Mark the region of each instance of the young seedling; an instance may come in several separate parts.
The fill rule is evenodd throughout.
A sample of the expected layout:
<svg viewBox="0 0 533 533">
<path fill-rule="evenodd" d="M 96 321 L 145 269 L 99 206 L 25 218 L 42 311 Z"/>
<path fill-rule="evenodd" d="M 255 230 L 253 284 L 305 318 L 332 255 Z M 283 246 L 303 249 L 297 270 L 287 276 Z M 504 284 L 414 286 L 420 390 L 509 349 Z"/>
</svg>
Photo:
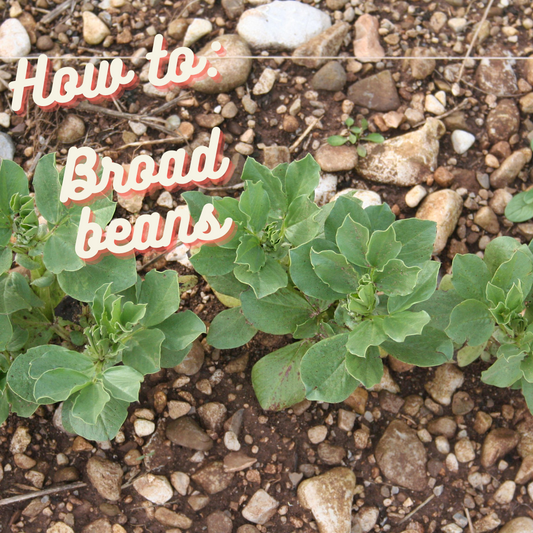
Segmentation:
<svg viewBox="0 0 533 533">
<path fill-rule="evenodd" d="M 368 121 L 363 118 L 360 126 L 354 126 L 354 119 L 350 117 L 344 122 L 348 130 L 347 136 L 341 135 L 336 135 L 330 136 L 327 140 L 328 143 L 333 146 L 341 146 L 348 142 L 357 147 L 357 152 L 360 157 L 366 157 L 367 153 L 365 146 L 360 144 L 362 142 L 370 142 L 379 144 L 384 142 L 384 137 L 378 133 L 365 133 L 368 129 Z"/>
</svg>

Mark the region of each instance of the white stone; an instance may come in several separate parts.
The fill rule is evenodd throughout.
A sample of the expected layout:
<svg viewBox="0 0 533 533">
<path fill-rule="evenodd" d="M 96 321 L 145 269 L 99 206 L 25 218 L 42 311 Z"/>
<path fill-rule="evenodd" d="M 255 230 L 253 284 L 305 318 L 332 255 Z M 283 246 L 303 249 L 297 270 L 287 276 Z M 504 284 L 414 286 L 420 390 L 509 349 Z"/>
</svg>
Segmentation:
<svg viewBox="0 0 533 533">
<path fill-rule="evenodd" d="M 83 11 L 83 37 L 86 43 L 90 45 L 99 45 L 106 37 L 110 35 L 110 31 L 104 21 L 91 11 Z"/>
<path fill-rule="evenodd" d="M 505 505 L 511 503 L 515 494 L 516 486 L 515 481 L 507 480 L 500 486 L 494 494 L 494 500 L 501 505 Z"/>
<path fill-rule="evenodd" d="M 452 453 L 451 453 L 447 455 L 446 460 L 446 466 L 449 472 L 456 473 L 459 469 L 459 464 L 456 456 Z"/>
<path fill-rule="evenodd" d="M 318 444 L 322 442 L 326 439 L 328 431 L 326 426 L 322 425 L 318 425 L 320 426 L 315 426 L 309 429 L 307 433 L 308 433 L 308 437 L 311 443 Z"/>
<path fill-rule="evenodd" d="M 437 436 L 435 439 L 435 444 L 437 449 L 441 454 L 446 455 L 450 452 L 450 446 L 449 442 L 447 438 L 443 436 Z"/>
<path fill-rule="evenodd" d="M 241 448 L 241 446 L 237 436 L 233 431 L 227 431 L 224 435 L 224 444 L 227 449 L 231 451 L 239 451 Z"/>
<path fill-rule="evenodd" d="M 407 192 L 405 197 L 405 201 L 408 206 L 409 207 L 413 208 L 419 205 L 422 200 L 427 194 L 426 189 L 421 185 L 417 185 Z"/>
<path fill-rule="evenodd" d="M 376 507 L 367 507 L 365 506 L 360 509 L 355 518 L 355 519 L 359 524 L 363 533 L 368 533 L 373 530 L 373 529 L 376 524 L 379 517 L 379 509 Z"/>
<path fill-rule="evenodd" d="M 165 191 L 161 193 L 161 194 L 158 198 L 157 202 L 156 202 L 159 206 L 171 209 L 174 207 L 173 200 L 171 193 L 169 191 Z"/>
<path fill-rule="evenodd" d="M 426 95 L 425 100 L 425 111 L 426 111 L 435 115 L 442 115 L 445 111 L 445 106 L 433 95 Z"/>
<path fill-rule="evenodd" d="M 252 47 L 258 49 L 292 50 L 305 43 L 331 26 L 331 19 L 327 14 L 316 8 L 302 2 L 289 0 L 285 1 L 275 1 L 259 7 L 245 11 L 241 17 L 237 26 L 237 33 Z"/>
<path fill-rule="evenodd" d="M 341 196 L 346 195 L 352 196 L 361 200 L 363 209 L 370 206 L 375 205 L 381 205 L 382 201 L 380 195 L 374 191 L 362 189 L 345 189 L 336 194 L 330 201 L 334 201 Z"/>
<path fill-rule="evenodd" d="M 463 18 L 452 18 L 448 20 L 448 25 L 454 32 L 459 33 L 464 31 L 468 24 L 468 23 L 467 19 Z"/>
<path fill-rule="evenodd" d="M 4 112 L 0 113 L 0 126 L 5 128 L 9 128 L 10 124 L 10 115 Z"/>
<path fill-rule="evenodd" d="M 194 43 L 203 37 L 208 34 L 213 30 L 213 26 L 209 20 L 203 19 L 195 18 L 188 27 L 185 34 L 184 38 L 183 47 L 190 47 Z"/>
<path fill-rule="evenodd" d="M 251 498 L 244 508 L 242 512 L 243 517 L 250 522 L 261 525 L 265 524 L 275 513 L 278 506 L 279 506 L 279 502 L 273 498 L 263 489 L 259 489 Z"/>
<path fill-rule="evenodd" d="M 5 62 L 15 62 L 19 59 L 9 59 L 10 57 L 17 58 L 27 56 L 31 50 L 31 43 L 27 31 L 18 19 L 11 18 L 4 21 L 0 27 L 0 58 Z"/>
<path fill-rule="evenodd" d="M 31 437 L 30 432 L 28 427 L 22 426 L 18 426 L 11 440 L 10 447 L 10 452 L 13 454 L 21 454 L 25 452 L 27 447 L 31 442 Z"/>
<path fill-rule="evenodd" d="M 322 206 L 329 202 L 332 199 L 336 192 L 338 180 L 337 176 L 335 174 L 325 173 L 321 175 L 319 183 L 315 191 L 315 202 L 318 206 Z"/>
<path fill-rule="evenodd" d="M 143 419 L 137 419 L 134 423 L 134 429 L 137 436 L 142 437 L 150 435 L 155 431 L 155 422 Z"/>
<path fill-rule="evenodd" d="M 265 68 L 262 72 L 258 81 L 254 86 L 252 91 L 254 95 L 261 95 L 269 93 L 272 89 L 277 78 L 277 74 L 275 70 L 269 68 Z"/>
<path fill-rule="evenodd" d="M 142 136 L 147 131 L 147 127 L 145 124 L 138 122 L 133 121 L 129 121 L 129 125 L 133 133 L 138 136 Z"/>
<path fill-rule="evenodd" d="M 476 139 L 474 135 L 468 132 L 461 130 L 455 130 L 451 136 L 452 144 L 455 152 L 461 155 L 467 152 L 474 143 Z"/>
<path fill-rule="evenodd" d="M 171 481 L 172 485 L 180 495 L 185 496 L 187 495 L 187 491 L 190 484 L 190 479 L 188 475 L 182 472 L 173 472 L 171 475 Z"/>
<path fill-rule="evenodd" d="M 137 478 L 133 483 L 135 490 L 146 499 L 158 505 L 163 505 L 172 498 L 173 494 L 172 486 L 166 477 L 155 475 L 149 473 Z"/>
</svg>

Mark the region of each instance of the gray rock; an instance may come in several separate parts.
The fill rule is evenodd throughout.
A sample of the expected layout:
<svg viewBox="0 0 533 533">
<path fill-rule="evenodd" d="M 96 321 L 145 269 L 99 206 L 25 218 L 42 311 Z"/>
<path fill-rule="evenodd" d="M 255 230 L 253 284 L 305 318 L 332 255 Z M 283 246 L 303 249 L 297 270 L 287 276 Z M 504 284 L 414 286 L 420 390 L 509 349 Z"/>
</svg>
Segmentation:
<svg viewBox="0 0 533 533">
<path fill-rule="evenodd" d="M 0 164 L 3 159 L 12 161 L 14 157 L 15 153 L 15 146 L 12 140 L 11 136 L 3 132 L 0 132 Z"/>
<path fill-rule="evenodd" d="M 242 15 L 237 26 L 237 33 L 254 49 L 294 50 L 331 26 L 330 17 L 322 11 L 307 4 L 291 0 L 283 1 L 276 1 L 245 11 Z"/>
<path fill-rule="evenodd" d="M 486 130 L 490 140 L 495 143 L 501 141 L 507 141 L 511 136 L 519 131 L 520 123 L 520 114 L 518 109 L 513 100 L 505 99 L 500 101 L 496 107 L 489 112 L 486 121 Z"/>
<path fill-rule="evenodd" d="M 112 526 L 110 522 L 107 518 L 102 518 L 92 522 L 82 529 L 82 533 L 112 533 Z"/>
<path fill-rule="evenodd" d="M 332 146 L 328 144 L 323 144 L 315 154 L 316 160 L 322 170 L 327 172 L 348 171 L 353 169 L 357 163 L 358 159 L 356 148 L 348 144 L 340 146 Z"/>
<path fill-rule="evenodd" d="M 327 442 L 322 442 L 318 447 L 318 455 L 322 462 L 328 465 L 341 465 L 346 453 L 344 447 L 333 445 Z"/>
<path fill-rule="evenodd" d="M 453 418 L 449 417 L 441 417 L 432 420 L 429 422 L 427 428 L 430 433 L 434 435 L 440 435 L 444 436 L 449 439 L 453 438 L 455 435 L 457 427 L 457 424 Z"/>
<path fill-rule="evenodd" d="M 121 466 L 106 459 L 94 456 L 89 459 L 86 468 L 87 474 L 91 483 L 102 497 L 111 501 L 117 501 L 120 499 L 123 474 Z"/>
<path fill-rule="evenodd" d="M 274 168 L 280 164 L 290 162 L 290 153 L 288 147 L 284 146 L 272 145 L 264 148 L 263 153 L 264 164 L 270 169 Z"/>
<path fill-rule="evenodd" d="M 193 345 L 190 351 L 182 362 L 173 369 L 177 372 L 189 376 L 196 374 L 200 370 L 202 366 L 204 361 L 205 353 L 204 349 L 202 345 L 199 341 L 194 341 Z"/>
<path fill-rule="evenodd" d="M 528 148 L 523 148 L 516 151 L 503 161 L 503 162 L 490 176 L 490 183 L 493 188 L 500 189 L 511 185 L 515 179 L 532 157 L 532 151 Z"/>
<path fill-rule="evenodd" d="M 254 95 L 263 95 L 269 93 L 272 89 L 275 83 L 277 78 L 277 74 L 275 70 L 269 68 L 265 68 L 261 74 L 257 82 L 254 86 L 252 91 Z"/>
<path fill-rule="evenodd" d="M 207 529 L 208 533 L 232 533 L 233 527 L 233 522 L 230 517 L 221 511 L 215 511 L 208 516 L 206 521 L 207 523 Z"/>
<path fill-rule="evenodd" d="M 244 9 L 244 0 L 222 0 L 221 3 L 224 10 L 229 19 L 235 19 L 239 17 L 243 13 Z"/>
<path fill-rule="evenodd" d="M 169 440 L 175 444 L 191 449 L 202 451 L 209 451 L 213 446 L 213 441 L 199 425 L 192 419 L 186 416 L 170 422 L 167 427 L 166 431 L 166 435 Z"/>
<path fill-rule="evenodd" d="M 29 36 L 26 30 L 20 21 L 15 18 L 10 18 L 5 20 L 0 27 L 0 57 L 3 61 L 12 63 L 18 61 L 18 59 L 8 59 L 11 57 L 15 57 L 15 58 L 27 56 L 31 50 L 31 44 Z"/>
<path fill-rule="evenodd" d="M 379 517 L 379 510 L 377 507 L 367 506 L 363 506 L 358 512 L 355 518 L 355 522 L 358 523 L 361 529 L 362 533 L 368 533 L 373 530 L 376 524 Z"/>
<path fill-rule="evenodd" d="M 433 249 L 434 254 L 439 254 L 445 247 L 449 238 L 455 229 L 461 213 L 463 205 L 463 201 L 460 195 L 455 191 L 448 189 L 444 189 L 430 194 L 425 199 L 421 206 L 416 213 L 416 217 L 423 220 L 431 220 L 437 223 L 437 234 Z"/>
<path fill-rule="evenodd" d="M 86 130 L 84 121 L 78 115 L 68 114 L 59 126 L 57 132 L 58 141 L 65 144 L 71 144 L 81 139 L 85 134 Z"/>
<path fill-rule="evenodd" d="M 528 517 L 517 517 L 505 524 L 499 533 L 533 533 L 533 520 Z"/>
<path fill-rule="evenodd" d="M 272 497 L 263 489 L 259 489 L 250 499 L 246 506 L 243 509 L 242 514 L 245 519 L 256 524 L 263 525 L 274 515 L 280 503 Z"/>
<path fill-rule="evenodd" d="M 485 59 L 480 62 L 476 72 L 476 80 L 479 88 L 491 94 L 498 96 L 505 96 L 512 95 L 518 92 L 517 79 L 513 67 L 512 61 L 504 60 L 493 60 Z M 507 55 L 500 50 L 495 49 L 488 52 L 488 55 L 499 57 Z"/>
<path fill-rule="evenodd" d="M 410 187 L 425 181 L 428 176 L 436 168 L 439 151 L 439 140 L 445 132 L 445 125 L 438 119 L 429 118 L 424 126 L 420 129 L 388 140 L 381 144 L 366 144 L 367 156 L 358 160 L 356 169 L 364 178 L 381 183 L 385 183 L 399 186 Z"/>
<path fill-rule="evenodd" d="M 227 472 L 224 467 L 224 464 L 220 461 L 216 461 L 207 465 L 201 469 L 192 476 L 192 479 L 204 489 L 209 494 L 216 494 L 228 488 L 232 481 L 234 476 L 234 472 Z"/>
<path fill-rule="evenodd" d="M 427 57 L 436 55 L 432 53 L 431 49 L 420 47 L 415 47 L 412 51 L 410 61 L 409 59 L 409 64 L 411 71 L 411 75 L 414 79 L 421 80 L 426 78 L 432 74 L 436 67 L 436 61 Z"/>
<path fill-rule="evenodd" d="M 385 112 L 396 110 L 401 105 L 395 83 L 389 70 L 385 70 L 380 73 L 368 77 L 353 84 L 348 90 L 347 97 L 357 105 L 372 110 Z"/>
<path fill-rule="evenodd" d="M 236 56 L 240 59 L 230 59 L 220 58 L 217 54 L 211 47 L 212 41 L 202 48 L 196 55 L 200 57 L 206 57 L 212 66 L 218 70 L 221 78 L 218 82 L 209 77 L 196 81 L 192 86 L 193 89 L 200 92 L 210 94 L 226 93 L 244 84 L 248 78 L 252 67 L 252 59 L 244 58 L 242 56 L 250 56 L 251 52 L 247 44 L 238 35 L 230 34 L 218 36 L 215 40 L 219 42 L 226 51 L 227 57 Z"/>
<path fill-rule="evenodd" d="M 455 391 L 463 385 L 464 381 L 464 376 L 461 370 L 454 364 L 445 364 L 437 368 L 434 378 L 424 386 L 426 390 L 436 402 L 446 406 L 451 404 L 452 396 Z"/>
<path fill-rule="evenodd" d="M 520 435 L 518 432 L 505 428 L 498 428 L 491 431 L 485 438 L 481 452 L 481 463 L 484 468 L 488 468 L 492 466 L 501 458 L 515 448 L 520 440 Z"/>
<path fill-rule="evenodd" d="M 385 52 L 379 41 L 379 20 L 375 17 L 369 14 L 364 14 L 358 18 L 355 24 L 356 39 L 353 44 L 355 57 L 360 61 L 364 63 L 369 62 L 377 62 L 385 57 Z"/>
<path fill-rule="evenodd" d="M 496 215 L 493 211 L 489 206 L 482 206 L 476 213 L 474 217 L 474 223 L 476 224 L 489 233 L 496 234 L 498 233 L 500 229 L 498 219 Z"/>
<path fill-rule="evenodd" d="M 400 420 L 392 420 L 376 447 L 375 456 L 379 466 L 384 475 L 393 483 L 415 491 L 424 491 L 427 485 L 426 468 L 427 457 L 425 448 L 418 438 L 417 433 Z"/>
<path fill-rule="evenodd" d="M 181 513 L 172 511 L 164 507 L 158 507 L 155 512 L 154 516 L 156 520 L 165 526 L 183 529 L 189 529 L 193 525 L 193 521 L 185 515 Z"/>
<path fill-rule="evenodd" d="M 332 57 L 337 55 L 350 28 L 349 24 L 345 22 L 338 22 L 307 42 L 297 48 L 293 53 L 293 57 L 303 58 L 301 57 L 309 56 L 314 59 L 294 59 L 292 63 L 309 68 L 315 69 L 319 68 L 327 62 L 327 59 L 320 59 L 320 57 Z"/>
<path fill-rule="evenodd" d="M 301 482 L 298 488 L 298 498 L 301 505 L 311 511 L 317 523 L 320 533 L 349 533 L 351 529 L 351 509 L 356 483 L 355 475 L 349 468 L 339 467 L 331 470 L 326 473 Z"/>
<path fill-rule="evenodd" d="M 336 92 L 337 91 L 341 91 L 346 83 L 347 75 L 342 65 L 336 61 L 330 61 L 316 72 L 311 81 L 311 87 L 316 90 L 323 90 Z"/>
</svg>

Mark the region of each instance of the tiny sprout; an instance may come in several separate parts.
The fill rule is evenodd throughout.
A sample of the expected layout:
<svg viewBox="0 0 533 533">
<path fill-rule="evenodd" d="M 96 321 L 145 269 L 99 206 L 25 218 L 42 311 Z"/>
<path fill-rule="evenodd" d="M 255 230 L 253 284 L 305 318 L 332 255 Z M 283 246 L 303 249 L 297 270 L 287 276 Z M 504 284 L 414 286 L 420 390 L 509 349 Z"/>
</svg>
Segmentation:
<svg viewBox="0 0 533 533">
<path fill-rule="evenodd" d="M 353 145 L 357 145 L 357 152 L 360 157 L 364 157 L 367 155 L 367 151 L 365 147 L 359 144 L 361 142 L 370 142 L 379 144 L 384 142 L 384 137 L 378 133 L 365 133 L 368 128 L 368 121 L 364 117 L 361 121 L 360 126 L 354 126 L 354 119 L 350 117 L 344 123 L 348 129 L 348 136 L 340 135 L 335 135 L 328 137 L 327 142 L 332 146 L 340 146 L 345 144 L 348 142 Z"/>
</svg>

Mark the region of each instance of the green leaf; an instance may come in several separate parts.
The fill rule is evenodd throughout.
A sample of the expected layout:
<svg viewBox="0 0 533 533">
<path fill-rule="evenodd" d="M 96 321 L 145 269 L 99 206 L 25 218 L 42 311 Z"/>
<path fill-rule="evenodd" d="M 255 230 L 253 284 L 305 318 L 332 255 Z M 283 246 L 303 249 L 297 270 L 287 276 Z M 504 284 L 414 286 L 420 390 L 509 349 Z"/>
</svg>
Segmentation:
<svg viewBox="0 0 533 533">
<path fill-rule="evenodd" d="M 494 320 L 487 307 L 484 303 L 470 299 L 461 303 L 453 309 L 450 318 L 450 323 L 446 330 L 446 332 L 455 343 L 462 344 L 468 341 L 469 345 L 476 346 L 485 343 L 491 336 L 494 330 Z"/>
<path fill-rule="evenodd" d="M 67 214 L 67 209 L 60 201 L 61 184 L 59 178 L 59 174 L 56 167 L 56 159 L 55 152 L 42 157 L 39 161 L 36 167 L 32 182 L 35 193 L 35 200 L 37 208 L 43 217 L 51 224 L 56 224 Z"/>
<path fill-rule="evenodd" d="M 40 307 L 44 306 L 44 302 L 39 298 L 36 295 L 30 287 L 26 278 L 18 272 L 13 271 L 8 274 L 0 275 L 0 314 L 11 314 L 23 309 L 31 309 L 35 307 Z"/>
<path fill-rule="evenodd" d="M 246 234 L 241 237 L 241 241 L 237 250 L 235 262 L 238 264 L 247 266 L 250 272 L 256 273 L 266 264 L 266 256 L 259 240 L 255 235 Z"/>
<path fill-rule="evenodd" d="M 353 126 L 354 122 L 354 119 L 350 117 L 348 117 L 345 122 L 345 124 L 348 128 L 349 127 Z"/>
<path fill-rule="evenodd" d="M 521 361 L 523 357 L 515 357 L 508 361 L 501 357 L 492 366 L 481 374 L 481 380 L 487 384 L 503 388 L 509 387 L 522 378 Z"/>
<path fill-rule="evenodd" d="M 462 367 L 466 366 L 470 364 L 479 358 L 482 354 L 486 346 L 486 343 L 476 346 L 465 346 L 457 352 L 457 361 L 459 366 Z"/>
<path fill-rule="evenodd" d="M 13 262 L 13 254 L 10 248 L 5 247 L 0 249 L 0 275 L 1 275 L 10 270 Z"/>
<path fill-rule="evenodd" d="M 421 334 L 425 326 L 429 323 L 430 319 L 429 315 L 424 311 L 414 312 L 404 311 L 383 317 L 383 330 L 393 341 L 402 342 L 409 336 Z"/>
<path fill-rule="evenodd" d="M 372 205 L 365 208 L 365 212 L 370 220 L 371 228 L 372 232 L 379 230 L 383 231 L 389 228 L 394 221 L 395 221 L 395 217 L 387 203 L 377 205 Z"/>
<path fill-rule="evenodd" d="M 346 344 L 346 348 L 351 354 L 364 359 L 370 346 L 378 346 L 388 338 L 384 331 L 383 326 L 383 320 L 379 317 L 373 317 L 373 319 L 363 321 L 356 326 L 348 335 L 348 339 Z"/>
<path fill-rule="evenodd" d="M 433 328 L 428 325 L 424 329 L 421 335 L 410 336 L 400 343 L 392 341 L 386 341 L 380 345 L 385 351 L 401 361 L 408 364 L 412 364 L 421 367 L 428 367 L 440 365 L 452 360 L 454 351 L 453 343 L 444 332 Z"/>
<path fill-rule="evenodd" d="M 496 271 L 491 281 L 495 286 L 500 287 L 506 294 L 514 284 L 521 283 L 523 293 L 527 295 L 530 291 L 533 284 L 533 261 L 531 253 L 526 245 L 522 245 L 519 249 L 515 251 L 511 258 L 507 261 L 501 264 Z"/>
<path fill-rule="evenodd" d="M 495 306 L 501 303 L 505 303 L 506 295 L 504 291 L 499 287 L 497 287 L 490 282 L 486 285 L 486 299 L 490 302 Z"/>
<path fill-rule="evenodd" d="M 12 161 L 3 158 L 0 168 L 0 221 L 5 222 L 11 214 L 10 203 L 12 196 L 18 193 L 21 196 L 26 196 L 29 194 L 28 179 L 21 167 Z"/>
<path fill-rule="evenodd" d="M 15 358 L 8 371 L 7 382 L 10 389 L 20 398 L 31 403 L 35 403 L 34 388 L 35 381 L 29 375 L 30 364 L 35 360 L 48 352 L 52 348 L 49 346 L 40 346 L 29 349 L 26 353 L 21 354 Z"/>
<path fill-rule="evenodd" d="M 160 371 L 161 346 L 165 338 L 163 332 L 157 329 L 150 329 L 148 330 L 138 330 L 128 341 L 123 351 L 122 358 L 124 364 L 133 368 L 142 374 L 150 374 Z"/>
<path fill-rule="evenodd" d="M 345 144 L 348 140 L 348 138 L 339 135 L 336 135 L 328 137 L 327 142 L 332 146 L 340 146 Z"/>
<path fill-rule="evenodd" d="M 527 192 L 522 192 L 515 195 L 507 205 L 505 209 L 505 217 L 509 220 L 516 223 L 525 222 L 533 217 L 533 205 L 528 199 Z"/>
<path fill-rule="evenodd" d="M 70 223 L 66 223 L 56 228 L 45 243 L 43 251 L 43 260 L 44 264 L 49 271 L 55 274 L 65 271 L 73 272 L 82 268 L 85 264 L 76 253 L 75 246 L 78 230 L 78 226 Z"/>
<path fill-rule="evenodd" d="M 154 269 L 147 273 L 143 282 L 138 300 L 138 304 L 146 304 L 146 313 L 140 322 L 147 327 L 152 327 L 162 322 L 178 310 L 180 303 L 180 295 L 178 277 L 177 272 L 170 270 L 159 272 Z"/>
<path fill-rule="evenodd" d="M 279 335 L 291 333 L 295 330 L 297 326 L 306 322 L 310 319 L 313 312 L 313 308 L 306 299 L 299 295 L 296 291 L 286 288 L 282 288 L 274 294 L 258 299 L 253 291 L 249 290 L 241 294 L 242 309 L 245 317 L 249 321 L 259 330 L 267 333 Z"/>
<path fill-rule="evenodd" d="M 288 229 L 304 221 L 311 219 L 317 226 L 318 224 L 314 219 L 315 215 L 319 212 L 318 206 L 307 196 L 302 195 L 296 198 L 289 206 L 286 217 L 284 221 L 284 226 Z"/>
<path fill-rule="evenodd" d="M 376 231 L 371 235 L 368 246 L 367 256 L 367 261 L 374 267 L 381 269 L 391 260 L 395 258 L 399 253 L 402 247 L 401 243 L 396 240 L 394 228 L 391 226 L 384 231 Z"/>
<path fill-rule="evenodd" d="M 25 418 L 29 417 L 35 413 L 39 406 L 37 403 L 30 402 L 24 399 L 19 396 L 8 387 L 7 394 L 8 400 L 11 406 L 11 411 L 21 417 Z"/>
<path fill-rule="evenodd" d="M 290 163 L 287 168 L 285 179 L 285 189 L 289 205 L 302 195 L 309 198 L 314 199 L 314 191 L 318 186 L 320 179 L 320 174 L 321 170 L 319 165 L 311 155 L 307 154 L 305 158 Z"/>
<path fill-rule="evenodd" d="M 81 269 L 75 272 L 62 271 L 58 276 L 58 282 L 63 291 L 73 298 L 85 302 L 91 302 L 97 289 L 104 283 L 112 282 L 112 291 L 116 293 L 120 292 L 135 284 L 137 279 L 136 262 L 134 257 L 120 258 L 113 255 L 109 255 L 102 258 L 102 260 L 94 264 L 87 264 Z"/>
<path fill-rule="evenodd" d="M 13 329 L 8 315 L 0 315 L 0 351 L 6 350 L 7 346 L 11 339 L 13 334 Z"/>
<path fill-rule="evenodd" d="M 250 272 L 245 265 L 238 265 L 234 270 L 235 277 L 241 282 L 250 285 L 259 299 L 274 293 L 279 289 L 287 286 L 288 280 L 287 274 L 283 267 L 276 261 L 267 256 L 266 264 L 257 272 Z"/>
<path fill-rule="evenodd" d="M 523 378 L 529 383 L 533 383 L 533 355 L 530 353 L 525 356 L 521 361 L 520 368 L 523 374 Z"/>
<path fill-rule="evenodd" d="M 486 287 L 492 277 L 485 263 L 479 256 L 472 254 L 464 254 L 466 255 L 456 254 L 453 260 L 452 267 L 453 276 L 452 282 L 455 289 L 460 296 L 466 299 L 472 299 L 485 301 Z"/>
<path fill-rule="evenodd" d="M 377 133 L 370 133 L 365 136 L 363 140 L 366 142 L 381 143 L 383 143 L 385 139 L 384 138 L 381 134 Z"/>
<path fill-rule="evenodd" d="M 248 286 L 238 281 L 232 271 L 227 274 L 221 275 L 206 275 L 205 278 L 208 284 L 216 291 L 222 294 L 236 298 L 240 298 L 240 295 L 243 291 L 248 289 Z"/>
<path fill-rule="evenodd" d="M 191 256 L 190 260 L 195 269 L 199 274 L 207 276 L 219 276 L 232 272 L 235 265 L 235 250 L 223 248 L 217 245 L 210 245 L 204 244 L 197 253 Z"/>
<path fill-rule="evenodd" d="M 249 227 L 255 232 L 261 231 L 266 225 L 271 205 L 268 194 L 265 189 L 262 182 L 256 182 L 248 181 L 246 185 L 245 189 L 240 198 L 239 203 L 239 208 L 247 217 Z"/>
<path fill-rule="evenodd" d="M 356 222 L 348 215 L 345 219 L 342 225 L 338 230 L 336 234 L 336 241 L 340 251 L 346 258 L 347 260 L 356 265 L 367 268 L 371 266 L 365 257 L 368 249 L 369 234 L 368 228 Z"/>
<path fill-rule="evenodd" d="M 202 334 L 206 332 L 206 327 L 203 321 L 195 314 L 191 310 L 187 310 L 172 315 L 158 325 L 156 330 L 160 330 L 165 335 L 165 339 L 162 345 L 163 349 L 178 351 L 185 349 Z"/>
<path fill-rule="evenodd" d="M 279 178 L 274 175 L 272 171 L 265 166 L 260 164 L 249 156 L 246 160 L 241 177 L 242 181 L 250 181 L 254 183 L 261 182 L 268 195 L 272 211 L 272 216 L 277 216 L 285 212 L 287 208 L 287 199 L 282 187 L 282 183 Z"/>
<path fill-rule="evenodd" d="M 252 369 L 252 383 L 258 400 L 262 408 L 266 410 L 280 411 L 304 400 L 306 390 L 301 380 L 300 373 L 301 360 L 311 345 L 306 341 L 301 341 L 289 345 L 268 354 L 259 360 Z"/>
<path fill-rule="evenodd" d="M 19 264 L 21 266 L 29 270 L 36 270 L 40 268 L 41 264 L 38 262 L 30 258 L 27 254 L 17 253 L 15 256 L 15 262 Z"/>
<path fill-rule="evenodd" d="M 367 153 L 367 152 L 366 148 L 362 145 L 358 145 L 357 148 L 357 152 L 359 156 L 360 157 L 362 158 L 366 157 Z"/>
<path fill-rule="evenodd" d="M 412 306 L 411 310 L 416 311 L 425 311 L 430 315 L 431 321 L 431 327 L 443 331 L 447 328 L 450 322 L 450 317 L 452 310 L 464 300 L 458 295 L 454 289 L 446 291 L 439 290 L 435 291 L 429 299 L 413 306 Z"/>
<path fill-rule="evenodd" d="M 139 390 L 144 377 L 140 372 L 128 366 L 113 366 L 105 371 L 102 377 L 104 386 L 109 394 L 118 400 L 122 400 L 126 402 L 136 402 L 139 398 Z"/>
<path fill-rule="evenodd" d="M 90 207 L 94 217 L 94 222 L 104 229 L 111 220 L 116 210 L 116 204 L 112 199 L 112 193 L 110 192 L 111 196 L 100 196 L 91 203 Z M 79 226 L 83 205 L 77 204 L 73 204 L 68 210 L 67 212 L 70 222 L 75 225 Z"/>
<path fill-rule="evenodd" d="M 257 329 L 249 324 L 244 316 L 241 307 L 234 308 L 225 310 L 219 313 L 213 320 L 209 328 L 207 339 L 208 344 L 216 348 L 223 349 L 232 349 L 243 345 L 250 341 L 257 332 Z"/>
<path fill-rule="evenodd" d="M 197 191 L 188 191 L 181 194 L 186 203 L 192 218 L 195 223 L 199 220 L 204 206 L 208 204 L 212 204 L 217 197 L 206 196 L 206 195 Z"/>
<path fill-rule="evenodd" d="M 532 411 L 533 413 L 533 384 L 529 383 L 523 378 L 522 377 L 521 384 L 522 393 L 526 401 L 527 406 L 531 413 Z"/>
<path fill-rule="evenodd" d="M 329 300 L 335 300 L 339 298 L 339 294 L 331 288 L 318 277 L 311 262 L 311 249 L 320 252 L 326 250 L 337 250 L 334 244 L 324 239 L 313 239 L 313 240 L 290 250 L 290 274 L 293 281 L 300 291 L 307 295 L 318 299 Z"/>
<path fill-rule="evenodd" d="M 416 284 L 412 291 L 404 296 L 390 296 L 387 302 L 387 308 L 390 314 L 400 311 L 404 311 L 410 308 L 414 305 L 427 300 L 433 295 L 436 289 L 438 275 L 440 263 L 429 261 L 424 264 L 420 265 L 422 269 L 418 274 Z"/>
<path fill-rule="evenodd" d="M 378 290 L 382 291 L 389 296 L 405 296 L 410 294 L 416 285 L 418 276 L 421 270 L 418 266 L 408 267 L 401 260 L 395 259 L 390 259 L 382 271 L 374 272 L 374 281 Z"/>
<path fill-rule="evenodd" d="M 380 382 L 383 375 L 383 363 L 379 354 L 379 348 L 373 346 L 369 348 L 366 357 L 359 357 L 349 353 L 346 358 L 346 368 L 352 377 L 363 384 L 367 388 L 372 387 Z"/>
<path fill-rule="evenodd" d="M 510 237 L 499 237 L 489 242 L 484 253 L 484 260 L 488 268 L 491 275 L 493 275 L 501 264 L 509 260 L 522 244 L 515 239 Z"/>
<path fill-rule="evenodd" d="M 90 375 L 94 367 L 93 362 L 87 355 L 73 351 L 57 345 L 51 345 L 46 352 L 42 354 L 39 358 L 35 359 L 29 363 L 29 376 L 34 379 L 37 379 L 50 369 L 59 368 L 63 368 L 75 371 L 86 375 Z"/>
<path fill-rule="evenodd" d="M 393 224 L 396 238 L 401 244 L 402 248 L 396 259 L 402 260 L 408 266 L 420 266 L 431 258 L 433 250 L 433 245 L 436 238 L 436 223 L 428 220 L 421 220 L 414 218 L 395 221 Z"/>
<path fill-rule="evenodd" d="M 344 401 L 356 388 L 360 383 L 347 372 L 345 361 L 348 354 L 346 347 L 347 334 L 340 334 L 321 341 L 311 347 L 302 358 L 300 370 L 302 380 L 306 388 L 306 396 L 308 400 L 335 403 Z"/>
<path fill-rule="evenodd" d="M 95 382 L 97 383 L 92 383 L 85 387 L 77 394 L 71 409 L 71 417 L 80 419 L 87 424 L 92 425 L 96 424 L 99 416 L 102 412 L 105 406 L 111 397 L 105 390 L 101 382 Z"/>
<path fill-rule="evenodd" d="M 73 394 L 87 385 L 92 380 L 86 374 L 66 368 L 55 368 L 45 372 L 36 380 L 34 388 L 34 395 L 37 403 L 43 404 L 47 404 L 65 400 Z"/>
<path fill-rule="evenodd" d="M 126 419 L 128 414 L 127 409 L 130 403 L 112 398 L 107 402 L 99 415 L 95 424 L 88 424 L 79 418 L 73 416 L 72 410 L 76 397 L 75 395 L 63 404 L 62 417 L 65 428 L 69 428 L 74 432 L 88 440 L 101 441 L 111 440 L 115 437 Z"/>
<path fill-rule="evenodd" d="M 333 251 L 327 250 L 317 252 L 312 248 L 310 254 L 311 262 L 318 277 L 335 291 L 341 294 L 349 294 L 357 291 L 358 285 L 358 275 L 353 266 L 348 263 L 344 256 Z"/>
<path fill-rule="evenodd" d="M 367 214 L 361 206 L 361 202 L 357 199 L 342 194 L 335 202 L 324 224 L 324 228 L 325 238 L 331 242 L 335 242 L 337 231 L 343 224 L 349 214 L 352 220 L 371 230 L 371 224 Z"/>
</svg>

